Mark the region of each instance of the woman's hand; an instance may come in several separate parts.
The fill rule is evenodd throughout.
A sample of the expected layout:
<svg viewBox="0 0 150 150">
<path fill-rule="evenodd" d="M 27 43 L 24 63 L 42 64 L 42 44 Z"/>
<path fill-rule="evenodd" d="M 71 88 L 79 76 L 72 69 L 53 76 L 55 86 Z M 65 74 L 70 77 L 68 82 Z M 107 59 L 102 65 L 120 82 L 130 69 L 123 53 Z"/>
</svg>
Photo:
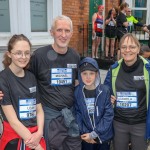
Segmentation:
<svg viewBox="0 0 150 150">
<path fill-rule="evenodd" d="M 25 142 L 26 146 L 28 146 L 30 148 L 37 147 L 38 146 L 41 139 L 41 135 L 37 132 L 33 133 L 32 133 L 30 137 L 31 138 L 28 138 Z"/>
<path fill-rule="evenodd" d="M 111 96 L 111 102 L 113 105 L 116 101 L 116 97 L 112 95 Z"/>
</svg>

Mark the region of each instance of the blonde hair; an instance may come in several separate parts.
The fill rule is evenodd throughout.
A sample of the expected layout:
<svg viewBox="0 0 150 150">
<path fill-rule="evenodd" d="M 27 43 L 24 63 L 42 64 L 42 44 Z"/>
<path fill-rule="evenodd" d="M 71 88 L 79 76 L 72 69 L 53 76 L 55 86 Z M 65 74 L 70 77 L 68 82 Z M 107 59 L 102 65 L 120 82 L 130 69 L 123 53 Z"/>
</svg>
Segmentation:
<svg viewBox="0 0 150 150">
<path fill-rule="evenodd" d="M 65 20 L 69 22 L 70 22 L 70 28 L 72 32 L 73 30 L 73 26 L 72 21 L 68 16 L 62 15 L 60 16 L 58 16 L 55 18 L 54 19 L 51 26 L 51 30 L 54 30 L 56 25 L 56 22 L 59 20 Z"/>
</svg>

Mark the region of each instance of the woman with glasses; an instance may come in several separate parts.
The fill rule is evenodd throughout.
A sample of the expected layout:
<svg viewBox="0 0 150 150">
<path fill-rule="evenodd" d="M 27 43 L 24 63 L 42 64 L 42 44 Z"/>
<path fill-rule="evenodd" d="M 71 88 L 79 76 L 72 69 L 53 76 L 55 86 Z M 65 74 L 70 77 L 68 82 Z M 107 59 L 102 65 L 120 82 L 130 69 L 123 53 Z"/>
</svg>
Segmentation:
<svg viewBox="0 0 150 150">
<path fill-rule="evenodd" d="M 40 98 L 38 92 L 36 80 L 34 76 L 31 72 L 27 71 L 28 64 L 30 60 L 31 48 L 31 44 L 27 37 L 22 34 L 20 35 L 13 35 L 11 39 L 9 40 L 8 45 L 8 49 L 4 56 L 3 64 L 5 68 L 0 74 L 0 91 L 3 91 L 4 96 L 0 103 L 1 103 L 1 109 L 2 113 L 4 130 L 1 138 L 0 139 L 0 150 L 15 150 L 19 149 L 24 150 L 29 150 L 33 149 L 38 150 L 45 150 L 45 142 L 42 136 L 43 136 L 44 115 L 42 107 L 40 102 Z"/>
<path fill-rule="evenodd" d="M 124 150 L 128 150 L 128 144 L 130 139 L 133 150 L 146 150 L 147 146 L 147 141 L 145 140 L 150 138 L 150 106 L 149 83 L 150 67 L 150 63 L 145 59 L 139 55 L 140 49 L 140 44 L 136 37 L 130 33 L 126 33 L 121 39 L 120 44 L 120 48 L 122 56 L 122 59 L 121 59 L 113 65 L 107 74 L 106 78 L 104 83 L 109 86 L 112 92 L 111 101 L 114 105 L 114 133 L 115 131 L 114 138 L 114 149 L 117 150 Z"/>
</svg>

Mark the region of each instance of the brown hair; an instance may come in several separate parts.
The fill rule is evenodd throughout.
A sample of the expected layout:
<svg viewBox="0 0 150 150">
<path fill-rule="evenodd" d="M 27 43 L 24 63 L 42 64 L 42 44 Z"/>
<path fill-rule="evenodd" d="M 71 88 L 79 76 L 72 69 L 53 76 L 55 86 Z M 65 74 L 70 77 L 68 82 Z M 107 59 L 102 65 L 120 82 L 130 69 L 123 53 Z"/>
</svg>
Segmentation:
<svg viewBox="0 0 150 150">
<path fill-rule="evenodd" d="M 22 34 L 18 35 L 14 34 L 16 35 L 13 35 L 9 41 L 7 46 L 8 48 L 8 50 L 6 51 L 10 52 L 11 52 L 11 51 L 14 47 L 15 44 L 19 41 L 24 41 L 28 42 L 28 43 L 30 46 L 31 49 L 31 45 L 32 46 L 30 41 L 29 40 L 26 36 Z M 10 57 L 8 57 L 7 52 L 4 54 L 4 60 L 2 62 L 4 66 L 4 68 L 8 67 L 11 63 L 12 61 Z"/>
<path fill-rule="evenodd" d="M 131 39 L 131 41 L 135 43 L 138 47 L 140 50 L 141 46 L 139 41 L 136 37 L 136 35 L 135 37 L 132 33 L 128 33 L 124 35 L 121 39 L 119 43 L 119 47 L 121 48 L 121 46 L 125 40 L 126 38 Z"/>
<path fill-rule="evenodd" d="M 125 2 L 124 2 L 120 5 L 119 10 L 122 11 L 125 7 L 129 7 L 129 4 Z"/>
</svg>

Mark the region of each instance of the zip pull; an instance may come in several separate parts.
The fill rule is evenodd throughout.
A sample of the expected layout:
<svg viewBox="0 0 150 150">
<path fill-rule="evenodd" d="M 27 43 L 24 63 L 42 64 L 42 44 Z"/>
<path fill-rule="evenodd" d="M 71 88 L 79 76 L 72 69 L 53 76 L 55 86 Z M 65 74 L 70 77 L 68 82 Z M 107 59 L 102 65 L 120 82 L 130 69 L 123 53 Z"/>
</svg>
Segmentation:
<svg viewBox="0 0 150 150">
<path fill-rule="evenodd" d="M 98 106 L 96 106 L 96 108 L 97 116 L 99 116 Z"/>
</svg>

